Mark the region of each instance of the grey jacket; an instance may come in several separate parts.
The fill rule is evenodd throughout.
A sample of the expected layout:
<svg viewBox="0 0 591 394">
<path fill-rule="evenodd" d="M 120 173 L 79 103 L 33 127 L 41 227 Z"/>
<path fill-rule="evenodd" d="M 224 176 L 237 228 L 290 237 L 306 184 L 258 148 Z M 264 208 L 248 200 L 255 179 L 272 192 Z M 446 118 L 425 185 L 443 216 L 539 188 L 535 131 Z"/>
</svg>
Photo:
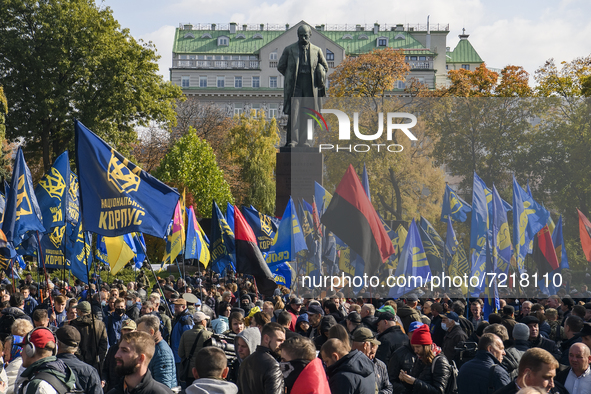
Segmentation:
<svg viewBox="0 0 591 394">
<path fill-rule="evenodd" d="M 218 379 L 205 378 L 201 379 L 195 380 L 193 384 L 186 388 L 186 394 L 237 394 L 238 390 L 237 386 L 233 383 Z"/>
</svg>

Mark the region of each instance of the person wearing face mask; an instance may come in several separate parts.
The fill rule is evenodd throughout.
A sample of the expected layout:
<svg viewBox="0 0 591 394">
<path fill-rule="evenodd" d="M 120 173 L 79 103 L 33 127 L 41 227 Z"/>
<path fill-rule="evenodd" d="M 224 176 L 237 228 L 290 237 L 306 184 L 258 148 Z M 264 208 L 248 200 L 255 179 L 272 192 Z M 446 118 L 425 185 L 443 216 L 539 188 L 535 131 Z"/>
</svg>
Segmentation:
<svg viewBox="0 0 591 394">
<path fill-rule="evenodd" d="M 468 336 L 461 327 L 459 323 L 459 317 L 457 313 L 453 312 L 448 312 L 444 315 L 442 315 L 441 326 L 446 332 L 443 342 L 442 351 L 449 360 L 453 360 L 455 353 L 455 348 L 458 343 L 468 340 Z"/>
<path fill-rule="evenodd" d="M 131 319 L 135 321 L 135 320 L 139 319 L 141 306 L 138 309 L 136 302 L 135 303 L 136 298 L 135 294 L 133 290 L 131 290 L 126 294 L 125 301 L 126 299 L 125 308 L 125 314 Z"/>
<path fill-rule="evenodd" d="M 122 321 L 130 319 L 125 313 L 125 303 L 126 301 L 122 298 L 116 298 L 114 305 L 115 309 L 112 313 L 108 315 L 106 324 L 106 328 L 108 337 L 109 346 L 115 345 L 119 340 L 121 336 L 121 331 Z"/>
<path fill-rule="evenodd" d="M 93 320 L 91 314 L 91 306 L 87 301 L 83 301 L 76 306 L 77 311 L 79 316 L 70 322 L 70 325 L 76 328 L 80 333 L 81 339 L 79 344 L 77 356 L 84 362 L 92 366 L 98 370 L 100 370 L 106 354 L 108 341 L 107 331 L 104 323 L 95 316 L 93 326 Z M 99 356 L 100 363 L 96 361 Z"/>
<path fill-rule="evenodd" d="M 286 340 L 281 346 L 281 361 L 280 366 L 283 376 L 285 388 L 287 394 L 330 394 L 330 389 L 326 375 L 320 358 L 316 357 L 316 351 L 314 343 L 308 338 L 297 336 Z"/>
</svg>

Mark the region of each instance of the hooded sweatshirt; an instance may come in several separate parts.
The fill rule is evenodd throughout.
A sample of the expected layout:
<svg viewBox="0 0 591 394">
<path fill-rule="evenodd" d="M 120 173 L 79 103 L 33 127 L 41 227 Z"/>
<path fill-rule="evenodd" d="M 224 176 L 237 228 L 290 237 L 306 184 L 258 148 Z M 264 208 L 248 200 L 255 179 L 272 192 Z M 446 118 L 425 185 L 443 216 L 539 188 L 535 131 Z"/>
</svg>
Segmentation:
<svg viewBox="0 0 591 394">
<path fill-rule="evenodd" d="M 259 329 L 254 327 L 250 327 L 252 328 L 247 328 L 240 333 L 235 336 L 242 338 L 246 343 L 250 351 L 250 354 L 254 353 L 254 352 L 261 341 L 261 337 Z M 237 359 L 238 357 L 239 363 L 243 361 L 236 350 Z"/>
<path fill-rule="evenodd" d="M 234 383 L 225 381 L 221 379 L 202 378 L 195 381 L 191 386 L 187 387 L 186 392 L 188 394 L 237 394 L 238 388 Z"/>
</svg>

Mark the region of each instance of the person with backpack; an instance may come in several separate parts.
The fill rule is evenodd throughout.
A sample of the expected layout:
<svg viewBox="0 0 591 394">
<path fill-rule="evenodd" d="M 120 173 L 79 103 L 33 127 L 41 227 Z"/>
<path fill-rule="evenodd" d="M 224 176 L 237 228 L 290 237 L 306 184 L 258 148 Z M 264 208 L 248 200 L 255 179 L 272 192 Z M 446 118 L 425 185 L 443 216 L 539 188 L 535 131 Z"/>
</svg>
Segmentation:
<svg viewBox="0 0 591 394">
<path fill-rule="evenodd" d="M 422 325 L 413 332 L 411 343 L 414 351 L 418 357 L 409 373 L 406 371 L 400 370 L 399 379 L 403 382 L 412 385 L 412 394 L 427 394 L 438 393 L 453 394 L 456 392 L 455 383 L 455 372 L 443 353 L 435 354 L 434 349 L 439 349 L 432 346 L 433 341 L 427 325 Z"/>
<path fill-rule="evenodd" d="M 26 368 L 21 374 L 16 392 L 19 394 L 33 394 L 37 393 L 50 394 L 64 394 L 73 391 L 76 387 L 76 379 L 71 369 L 63 362 L 56 357 L 57 349 L 57 340 L 53 332 L 44 327 L 38 327 L 29 332 L 20 344 L 23 349 L 21 354 L 23 361 L 22 365 Z"/>
</svg>

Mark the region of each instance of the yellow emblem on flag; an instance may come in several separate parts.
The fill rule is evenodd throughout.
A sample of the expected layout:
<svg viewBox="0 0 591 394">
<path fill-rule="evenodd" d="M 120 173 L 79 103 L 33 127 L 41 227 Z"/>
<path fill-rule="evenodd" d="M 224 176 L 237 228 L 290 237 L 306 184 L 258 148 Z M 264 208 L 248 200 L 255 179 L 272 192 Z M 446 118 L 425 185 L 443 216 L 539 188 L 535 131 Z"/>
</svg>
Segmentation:
<svg viewBox="0 0 591 394">
<path fill-rule="evenodd" d="M 32 210 L 30 200 L 26 190 L 25 183 L 25 176 L 24 174 L 19 177 L 18 184 L 17 204 L 16 217 L 17 221 L 21 215 L 28 215 L 32 213 Z"/>
<path fill-rule="evenodd" d="M 49 236 L 50 239 L 53 244 L 56 248 L 56 249 L 60 249 L 62 241 L 65 231 L 65 226 L 60 226 L 62 227 L 55 227 L 53 231 Z"/>
<path fill-rule="evenodd" d="M 137 192 L 141 181 L 137 174 L 142 170 L 138 167 L 134 167 L 133 171 L 128 168 L 129 163 L 126 158 L 122 163 L 115 155 L 115 151 L 111 149 L 111 156 L 108 167 L 108 180 L 116 187 L 118 191 L 122 193 Z"/>
<path fill-rule="evenodd" d="M 66 186 L 63 178 L 59 171 L 53 167 L 50 169 L 50 173 L 46 174 L 45 179 L 42 179 L 39 183 L 42 187 L 48 193 L 51 198 L 58 198 L 61 202 L 61 197 L 63 196 Z"/>
</svg>

